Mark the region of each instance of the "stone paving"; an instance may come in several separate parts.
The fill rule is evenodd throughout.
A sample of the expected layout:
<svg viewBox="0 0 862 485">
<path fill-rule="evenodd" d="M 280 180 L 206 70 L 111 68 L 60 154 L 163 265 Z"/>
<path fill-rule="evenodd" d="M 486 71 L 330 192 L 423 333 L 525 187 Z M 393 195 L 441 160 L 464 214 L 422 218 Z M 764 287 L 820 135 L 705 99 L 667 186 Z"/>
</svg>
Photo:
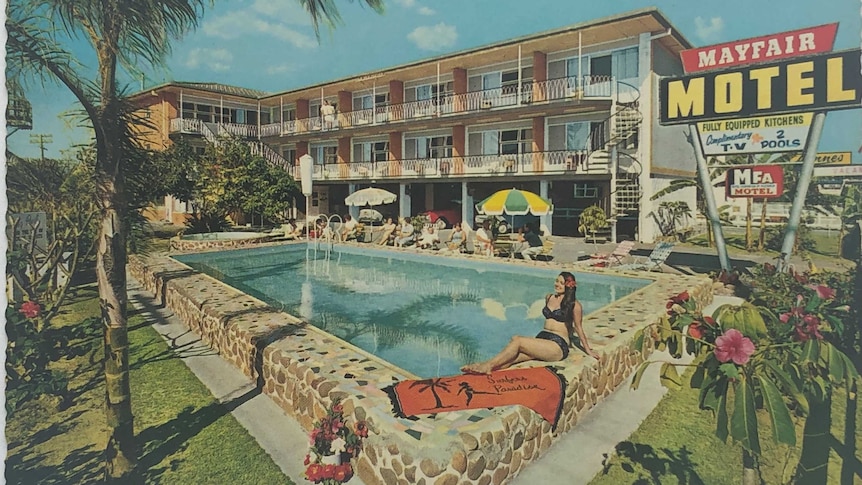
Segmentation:
<svg viewBox="0 0 862 485">
<path fill-rule="evenodd" d="M 566 361 L 552 365 L 568 382 L 562 415 L 555 431 L 538 414 L 519 406 L 453 412 L 407 419 L 395 417 L 383 387 L 400 380 L 416 378 L 358 348 L 183 265 L 164 254 L 130 260 L 130 273 L 177 314 L 181 321 L 249 377 L 257 380 L 265 393 L 306 430 L 324 413 L 325 407 L 334 397 L 344 399 L 346 417 L 367 420 L 372 433 L 354 464 L 364 483 L 506 484 L 528 464 L 539 457 L 599 401 L 611 393 L 649 353 L 650 348 L 640 348 L 632 342 L 636 331 L 658 320 L 666 311 L 666 299 L 686 289 L 705 305 L 712 300 L 712 282 L 703 276 L 617 271 L 606 268 L 585 268 L 574 263 L 511 261 L 516 265 L 542 265 L 580 272 L 588 271 L 653 279 L 653 283 L 585 317 L 583 326 L 593 346 L 601 355 L 599 362 L 576 350 Z M 481 257 L 455 255 L 471 259 Z"/>
</svg>

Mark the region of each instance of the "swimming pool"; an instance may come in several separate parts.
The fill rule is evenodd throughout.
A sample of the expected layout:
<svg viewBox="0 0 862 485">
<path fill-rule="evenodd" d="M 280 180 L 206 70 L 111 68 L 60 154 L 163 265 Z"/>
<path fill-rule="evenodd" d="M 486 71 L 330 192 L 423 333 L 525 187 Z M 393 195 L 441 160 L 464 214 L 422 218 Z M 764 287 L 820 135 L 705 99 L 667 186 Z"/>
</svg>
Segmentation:
<svg viewBox="0 0 862 485">
<path fill-rule="evenodd" d="M 514 335 L 535 335 L 543 326 L 541 311 L 545 296 L 553 290 L 553 280 L 559 270 L 400 252 L 339 245 L 330 255 L 302 244 L 290 245 L 175 256 L 177 260 L 297 316 L 330 333 L 417 376 L 430 377 L 457 374 L 463 364 L 492 357 Z M 588 314 L 653 282 L 647 279 L 578 273 L 578 297 Z"/>
</svg>

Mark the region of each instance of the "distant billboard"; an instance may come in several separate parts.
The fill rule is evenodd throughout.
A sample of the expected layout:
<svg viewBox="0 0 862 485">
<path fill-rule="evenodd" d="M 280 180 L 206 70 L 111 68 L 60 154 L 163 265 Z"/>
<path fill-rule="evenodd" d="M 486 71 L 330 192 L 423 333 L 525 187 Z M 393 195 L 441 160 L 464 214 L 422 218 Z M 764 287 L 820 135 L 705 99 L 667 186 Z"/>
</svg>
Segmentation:
<svg viewBox="0 0 862 485">
<path fill-rule="evenodd" d="M 816 154 L 815 165 L 848 165 L 852 163 L 852 152 L 820 152 Z M 790 160 L 792 162 L 799 162 L 802 158 L 801 154 L 792 156 Z"/>
<path fill-rule="evenodd" d="M 797 58 L 772 63 L 690 75 L 677 78 L 664 78 L 660 80 L 659 92 L 660 100 L 660 124 L 669 125 L 705 121 L 791 113 L 858 108 L 862 102 L 862 78 L 859 74 L 861 49 L 856 49 Z"/>
<path fill-rule="evenodd" d="M 756 166 L 736 167 L 728 169 L 726 173 L 726 193 L 727 197 L 735 198 L 739 197 L 746 198 L 777 198 L 783 194 L 783 171 L 781 166 L 773 165 Z"/>
</svg>

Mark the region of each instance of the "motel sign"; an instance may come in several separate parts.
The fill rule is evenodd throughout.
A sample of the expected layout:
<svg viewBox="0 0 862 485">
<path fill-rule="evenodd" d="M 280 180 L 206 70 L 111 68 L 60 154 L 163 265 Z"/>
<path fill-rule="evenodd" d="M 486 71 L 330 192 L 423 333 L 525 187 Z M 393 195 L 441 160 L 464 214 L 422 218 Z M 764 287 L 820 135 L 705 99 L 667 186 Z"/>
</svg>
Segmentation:
<svg viewBox="0 0 862 485">
<path fill-rule="evenodd" d="M 740 67 L 735 69 L 715 71 L 675 78 L 664 78 L 660 80 L 660 98 L 662 102 L 660 121 L 663 125 L 690 123 L 700 121 L 778 114 L 858 108 L 862 102 L 862 77 L 860 73 L 860 56 L 862 50 L 858 49 L 795 58 L 774 63 Z"/>
<path fill-rule="evenodd" d="M 774 165 L 761 165 L 763 166 L 737 167 L 728 170 L 726 176 L 726 196 L 732 198 L 738 197 L 777 198 L 783 194 L 783 172 L 781 167 Z"/>
</svg>

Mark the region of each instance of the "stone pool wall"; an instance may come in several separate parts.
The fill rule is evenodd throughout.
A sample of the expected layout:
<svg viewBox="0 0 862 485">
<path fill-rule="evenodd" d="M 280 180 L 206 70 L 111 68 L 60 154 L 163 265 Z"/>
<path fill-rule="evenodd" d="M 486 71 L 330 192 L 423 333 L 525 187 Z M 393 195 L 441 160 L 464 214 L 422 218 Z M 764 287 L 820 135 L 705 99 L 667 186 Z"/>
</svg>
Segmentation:
<svg viewBox="0 0 862 485">
<path fill-rule="evenodd" d="M 255 245 L 272 240 L 274 236 L 266 234 L 255 234 L 245 238 L 231 239 L 184 239 L 180 236 L 175 236 L 170 239 L 170 250 L 184 252 L 194 252 L 210 250 L 220 250 L 235 249 Z M 233 235 L 239 233 L 229 233 Z"/>
<path fill-rule="evenodd" d="M 686 289 L 704 306 L 712 300 L 712 287 L 709 278 L 672 275 L 654 275 L 656 282 L 630 296 L 585 317 L 584 325 L 593 346 L 602 356 L 598 363 L 577 350 L 565 361 L 552 366 L 567 379 L 566 397 L 557 429 L 552 432 L 550 424 L 529 409 L 519 406 L 453 412 L 407 419 L 394 417 L 389 399 L 382 388 L 397 381 L 415 377 L 351 345 L 212 278 L 196 272 L 165 255 L 146 258 L 130 257 L 129 272 L 206 342 L 261 386 L 262 390 L 308 431 L 334 398 L 342 398 L 348 420 L 367 420 L 371 433 L 354 464 L 357 474 L 366 484 L 488 485 L 506 483 L 556 442 L 562 434 L 576 426 L 585 413 L 615 389 L 651 351 L 636 351 L 631 343 L 635 331 L 663 317 L 666 299 Z"/>
</svg>

